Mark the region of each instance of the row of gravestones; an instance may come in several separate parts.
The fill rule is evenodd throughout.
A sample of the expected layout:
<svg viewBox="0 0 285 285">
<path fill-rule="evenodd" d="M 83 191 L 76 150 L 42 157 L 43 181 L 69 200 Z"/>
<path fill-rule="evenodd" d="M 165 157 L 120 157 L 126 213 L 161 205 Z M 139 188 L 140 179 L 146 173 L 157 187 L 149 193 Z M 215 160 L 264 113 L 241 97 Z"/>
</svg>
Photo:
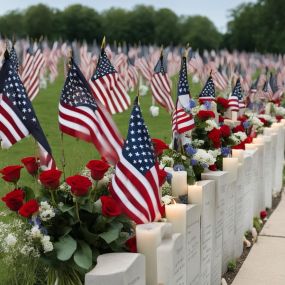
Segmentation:
<svg viewBox="0 0 285 285">
<path fill-rule="evenodd" d="M 281 191 L 284 156 L 285 130 L 285 120 L 280 123 L 274 123 L 271 128 L 265 128 L 264 133 L 253 140 L 252 144 L 247 144 L 245 150 L 237 150 L 233 152 L 233 157 L 228 159 L 229 163 L 224 163 L 224 171 L 207 172 L 202 174 L 202 181 L 188 187 L 188 199 L 190 204 L 174 204 L 166 206 L 166 215 L 168 222 L 151 223 L 137 226 L 136 231 L 138 253 L 112 253 L 99 256 L 97 266 L 85 276 L 85 285 L 221 285 L 221 275 L 227 270 L 228 262 L 241 256 L 243 249 L 243 241 L 244 233 L 253 228 L 253 218 L 259 215 L 260 211 L 272 207 L 272 196 Z"/>
</svg>

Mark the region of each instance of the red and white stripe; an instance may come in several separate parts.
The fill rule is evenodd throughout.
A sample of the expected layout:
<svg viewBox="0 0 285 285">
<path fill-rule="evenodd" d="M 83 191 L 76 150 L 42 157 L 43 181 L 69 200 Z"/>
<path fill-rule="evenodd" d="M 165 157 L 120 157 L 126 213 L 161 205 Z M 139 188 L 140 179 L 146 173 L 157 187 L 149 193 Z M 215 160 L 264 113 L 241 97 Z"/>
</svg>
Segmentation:
<svg viewBox="0 0 285 285">
<path fill-rule="evenodd" d="M 112 180 L 112 187 L 110 187 L 111 194 L 116 200 L 120 202 L 124 212 L 133 220 L 138 224 L 147 223 L 160 220 L 161 218 L 161 206 L 158 193 L 159 191 L 158 164 L 156 164 L 144 175 L 138 171 L 135 167 L 125 159 L 123 155 L 120 155 L 120 160 L 116 166 L 115 174 Z"/>
<path fill-rule="evenodd" d="M 187 132 L 193 129 L 195 126 L 194 118 L 193 118 L 192 114 L 187 113 L 183 108 L 176 108 L 173 113 L 172 116 L 172 132 L 174 133 L 176 132 L 180 134 Z"/>
<path fill-rule="evenodd" d="M 91 109 L 87 107 L 73 107 L 69 105 L 59 103 L 59 125 L 62 132 L 74 137 L 93 143 L 103 157 L 110 163 L 115 164 L 118 160 L 119 155 L 121 151 L 123 140 L 110 115 L 99 102 L 98 107 L 95 112 Z"/>
<path fill-rule="evenodd" d="M 145 79 L 149 82 L 151 81 L 152 75 L 152 70 L 149 65 L 146 59 L 144 58 L 139 58 L 135 60 L 135 65 L 142 74 Z"/>
<path fill-rule="evenodd" d="M 228 106 L 229 110 L 238 112 L 239 110 L 239 101 L 237 96 L 234 96 L 231 94 L 228 100 Z"/>
<path fill-rule="evenodd" d="M 162 74 L 161 72 L 157 72 L 159 73 L 155 73 L 152 77 L 151 84 L 151 89 L 154 99 L 169 112 L 172 112 L 175 108 L 171 95 L 171 90 L 168 77 L 167 74 Z"/>
<path fill-rule="evenodd" d="M 94 97 L 102 103 L 106 107 L 108 111 L 112 114 L 120 113 L 128 109 L 131 103 L 130 98 L 125 89 L 118 73 L 112 73 L 99 78 L 95 80 L 89 79 L 89 83 L 93 93 Z"/>
</svg>

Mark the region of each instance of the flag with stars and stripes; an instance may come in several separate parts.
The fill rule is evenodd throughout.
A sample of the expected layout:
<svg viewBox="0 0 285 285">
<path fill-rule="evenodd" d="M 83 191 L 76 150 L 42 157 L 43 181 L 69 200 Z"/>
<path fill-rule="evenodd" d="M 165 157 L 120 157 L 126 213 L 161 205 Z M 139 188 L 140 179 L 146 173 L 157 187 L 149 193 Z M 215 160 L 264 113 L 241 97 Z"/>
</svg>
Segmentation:
<svg viewBox="0 0 285 285">
<path fill-rule="evenodd" d="M 121 205 L 124 212 L 134 221 L 139 224 L 157 221 L 161 218 L 162 209 L 159 196 L 159 175 L 158 177 L 159 166 L 154 153 L 154 149 L 146 126 L 142 116 L 140 107 L 136 98 L 130 118 L 128 134 L 120 155 L 120 159 L 116 166 L 110 189 L 113 198 Z"/>
<path fill-rule="evenodd" d="M 26 52 L 25 52 L 23 61 L 22 66 L 22 68 L 21 79 L 25 87 L 27 88 L 29 83 L 30 74 L 32 70 L 33 66 L 33 57 L 34 59 L 32 47 L 29 47 Z"/>
<path fill-rule="evenodd" d="M 242 88 L 241 83 L 239 78 L 236 84 L 240 84 L 239 85 L 238 89 L 240 89 L 240 91 L 238 91 L 237 95 L 238 97 L 239 109 L 244 109 L 246 107 L 244 98 L 243 93 L 243 92 Z"/>
<path fill-rule="evenodd" d="M 154 69 L 154 73 L 151 80 L 151 88 L 152 94 L 156 102 L 166 109 L 168 112 L 172 112 L 175 109 L 171 95 L 171 90 L 168 76 L 165 69 L 163 59 L 163 55 L 161 55 Z"/>
<path fill-rule="evenodd" d="M 181 63 L 181 67 L 179 75 L 179 80 L 178 85 L 177 96 L 176 107 L 172 115 L 172 129 L 174 135 L 176 133 L 180 134 L 184 133 L 193 129 L 195 125 L 193 116 L 192 116 L 190 108 L 190 90 L 187 77 L 187 68 L 186 57 L 182 57 Z"/>
<path fill-rule="evenodd" d="M 24 86 L 21 80 L 11 59 L 7 58 L 4 63 L 0 73 L 0 82 L 2 97 L 0 104 L 0 137 L 2 141 L 1 144 L 2 148 L 8 148 L 30 134 L 34 137 L 37 142 L 39 147 L 40 161 L 41 168 L 45 170 L 54 168 L 56 167 L 54 159 L 53 160 L 51 149 L 34 111 L 31 103 L 28 97 Z"/>
<path fill-rule="evenodd" d="M 108 111 L 112 114 L 120 113 L 128 109 L 130 105 L 130 98 L 126 91 L 119 75 L 113 66 L 108 58 L 106 53 L 104 49 L 102 49 L 95 72 L 89 82 L 94 96 L 106 107 Z"/>
<path fill-rule="evenodd" d="M 59 106 L 59 127 L 62 132 L 71 136 L 93 143 L 99 152 L 109 163 L 114 164 L 118 161 L 118 156 L 121 150 L 123 140 L 108 111 L 100 103 L 96 101 L 88 84 L 82 73 L 76 64 L 71 59 L 71 66 L 69 69 L 67 76 L 61 95 Z"/>
<path fill-rule="evenodd" d="M 228 104 L 229 110 L 237 112 L 239 111 L 239 99 L 242 93 L 240 81 L 240 79 L 238 79 L 235 86 L 230 95 L 228 100 Z"/>
<path fill-rule="evenodd" d="M 266 80 L 263 86 L 262 91 L 260 94 L 260 99 L 266 99 L 270 101 L 273 99 L 273 91 L 271 87 L 270 82 L 267 80 Z"/>
<path fill-rule="evenodd" d="M 11 61 L 16 70 L 17 74 L 19 71 L 19 62 L 14 46 L 12 46 L 12 48 L 9 54 L 10 58 Z"/>
<path fill-rule="evenodd" d="M 215 101 L 215 86 L 211 75 L 210 75 L 206 83 L 199 96 L 199 102 L 204 103 L 202 102 L 211 101 Z"/>
</svg>

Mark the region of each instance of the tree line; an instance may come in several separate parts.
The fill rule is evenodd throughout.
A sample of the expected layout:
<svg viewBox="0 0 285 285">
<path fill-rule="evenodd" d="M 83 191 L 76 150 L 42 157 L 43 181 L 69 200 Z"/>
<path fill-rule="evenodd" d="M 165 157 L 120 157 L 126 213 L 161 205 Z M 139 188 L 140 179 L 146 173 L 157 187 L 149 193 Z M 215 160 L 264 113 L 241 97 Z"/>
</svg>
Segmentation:
<svg viewBox="0 0 285 285">
<path fill-rule="evenodd" d="M 273 52 L 285 52 L 285 0 L 259 0 L 254 4 L 243 4 L 232 10 L 226 34 L 221 34 L 210 20 L 203 16 L 179 16 L 169 9 L 155 9 L 151 6 L 140 5 L 129 11 L 119 8 L 112 8 L 101 13 L 91 8 L 78 4 L 69 6 L 63 10 L 54 9 L 42 4 L 31 6 L 24 11 L 14 10 L 0 17 L 0 34 L 11 38 L 14 33 L 17 37 L 24 37 L 28 36 L 33 39 L 45 36 L 50 40 L 61 39 L 71 41 L 75 39 L 81 41 L 85 40 L 91 44 L 96 39 L 99 43 L 105 34 L 109 43 L 118 42 L 126 42 L 132 44 L 143 44 L 172 45 L 185 44 L 189 42 L 194 49 L 216 49 L 223 48 L 250 51 Z"/>
</svg>

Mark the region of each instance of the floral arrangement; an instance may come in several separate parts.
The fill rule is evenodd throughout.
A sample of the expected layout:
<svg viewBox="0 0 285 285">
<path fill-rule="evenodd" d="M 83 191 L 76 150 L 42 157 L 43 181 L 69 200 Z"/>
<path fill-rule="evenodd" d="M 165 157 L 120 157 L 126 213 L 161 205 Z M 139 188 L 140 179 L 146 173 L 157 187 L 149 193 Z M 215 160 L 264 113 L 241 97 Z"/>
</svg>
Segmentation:
<svg viewBox="0 0 285 285">
<path fill-rule="evenodd" d="M 62 171 L 55 169 L 40 172 L 37 159 L 32 157 L 22 159 L 22 165 L 8 166 L 0 170 L 3 180 L 7 182 L 11 190 L 2 199 L 9 210 L 15 226 L 10 228 L 1 223 L 0 246 L 0 253 L 8 257 L 12 255 L 18 258 L 26 258 L 45 268 L 45 284 L 66 284 L 73 285 L 83 284 L 84 276 L 86 272 L 95 266 L 98 255 L 109 252 L 134 251 L 135 249 L 133 224 L 126 216 L 122 214 L 122 210 L 109 194 L 108 185 L 112 176 L 113 169 L 104 161 L 98 160 L 92 160 L 87 163 L 86 167 L 81 173 L 68 177 L 61 184 Z M 36 183 L 34 189 L 21 185 L 20 176 L 23 164 Z"/>
</svg>

